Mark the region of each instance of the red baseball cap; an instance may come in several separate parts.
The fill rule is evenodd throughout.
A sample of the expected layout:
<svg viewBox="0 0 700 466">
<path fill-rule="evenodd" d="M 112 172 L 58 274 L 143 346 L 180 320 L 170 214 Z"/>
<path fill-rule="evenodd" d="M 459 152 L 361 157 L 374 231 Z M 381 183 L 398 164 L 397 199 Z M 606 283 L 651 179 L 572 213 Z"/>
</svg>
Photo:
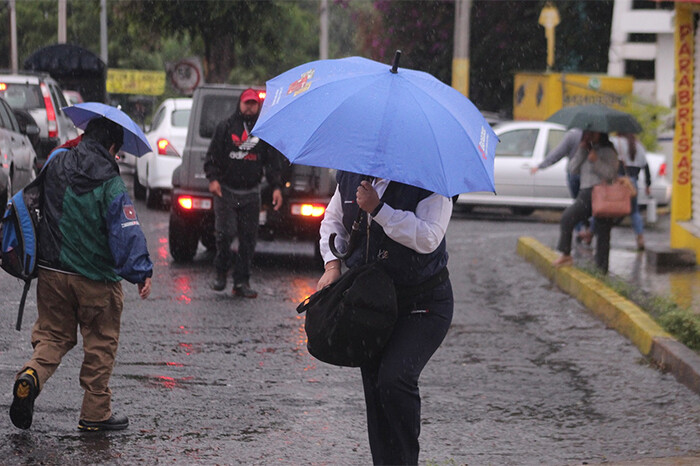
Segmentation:
<svg viewBox="0 0 700 466">
<path fill-rule="evenodd" d="M 244 90 L 241 96 L 240 102 L 244 102 L 251 101 L 255 101 L 258 103 L 262 102 L 261 101 L 260 96 L 259 96 L 257 91 L 256 91 L 251 88 Z"/>
</svg>

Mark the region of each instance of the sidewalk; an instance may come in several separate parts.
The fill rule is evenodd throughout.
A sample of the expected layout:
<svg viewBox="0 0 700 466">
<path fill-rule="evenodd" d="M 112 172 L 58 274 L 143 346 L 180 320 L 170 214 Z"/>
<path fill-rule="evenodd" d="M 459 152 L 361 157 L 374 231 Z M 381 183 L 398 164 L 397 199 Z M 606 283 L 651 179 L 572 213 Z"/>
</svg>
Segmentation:
<svg viewBox="0 0 700 466">
<path fill-rule="evenodd" d="M 637 346 L 641 353 L 655 361 L 662 368 L 669 371 L 683 384 L 700 395 L 700 356 L 679 342 L 666 332 L 649 316 L 635 304 L 621 296 L 601 282 L 576 267 L 554 268 L 551 263 L 559 254 L 533 238 L 520 237 L 516 251 L 563 290 L 576 298 L 609 326 L 628 338 Z M 700 271 L 698 267 L 672 270 L 666 272 L 655 270 L 647 265 L 647 254 L 636 250 L 633 233 L 624 228 L 618 228 L 613 231 L 610 259 L 610 274 L 651 294 L 671 299 L 681 306 L 688 307 L 700 313 Z M 663 215 L 655 225 L 649 227 L 645 234 L 647 248 L 669 246 L 669 215 Z M 580 257 L 575 263 L 582 262 Z"/>
</svg>

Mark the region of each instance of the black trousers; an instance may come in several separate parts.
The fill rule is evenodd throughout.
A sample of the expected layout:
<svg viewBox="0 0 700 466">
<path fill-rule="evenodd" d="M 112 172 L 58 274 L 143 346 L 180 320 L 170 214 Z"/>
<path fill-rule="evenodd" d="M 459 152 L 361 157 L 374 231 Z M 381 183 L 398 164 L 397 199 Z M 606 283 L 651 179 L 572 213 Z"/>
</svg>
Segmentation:
<svg viewBox="0 0 700 466">
<path fill-rule="evenodd" d="M 419 376 L 427 363 L 444 339 L 452 319 L 454 303 L 451 282 L 447 280 L 432 290 L 418 297 L 411 303 L 399 309 L 400 315 L 390 340 L 379 358 L 361 368 L 367 413 L 369 442 L 374 465 L 418 464 L 421 402 L 418 385 Z"/>
<path fill-rule="evenodd" d="M 233 280 L 235 285 L 249 282 L 251 264 L 255 252 L 259 223 L 260 207 L 261 203 L 259 193 L 247 193 L 242 195 L 236 194 L 229 189 L 222 185 L 222 198 L 214 196 L 215 226 L 216 254 L 214 261 L 214 267 L 219 271 L 228 271 L 234 262 Z M 238 248 L 235 259 L 231 249 L 232 241 L 238 236 Z"/>
<path fill-rule="evenodd" d="M 572 246 L 572 236 L 575 225 L 590 218 L 592 214 L 592 205 L 591 200 L 592 188 L 586 188 L 580 190 L 573 204 L 568 207 L 562 215 L 560 222 L 560 235 L 557 249 L 565 255 L 570 255 Z M 595 264 L 603 273 L 607 273 L 609 261 L 610 239 L 611 230 L 615 219 L 607 218 L 595 218 L 595 231 L 596 239 Z"/>
</svg>

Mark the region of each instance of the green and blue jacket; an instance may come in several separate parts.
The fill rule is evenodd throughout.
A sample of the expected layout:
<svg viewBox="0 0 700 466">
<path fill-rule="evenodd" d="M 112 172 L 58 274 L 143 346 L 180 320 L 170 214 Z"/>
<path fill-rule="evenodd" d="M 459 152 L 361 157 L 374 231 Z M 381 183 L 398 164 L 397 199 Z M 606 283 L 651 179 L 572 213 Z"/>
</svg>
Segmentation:
<svg viewBox="0 0 700 466">
<path fill-rule="evenodd" d="M 153 265 L 150 259 L 145 238 L 132 202 L 129 197 L 114 157 L 96 141 L 84 138 L 77 147 L 55 153 L 45 167 L 46 173 L 44 188 L 42 216 L 39 226 L 39 266 L 82 275 L 92 280 L 104 282 L 116 282 L 123 278 L 132 283 L 143 283 L 147 277 L 152 276 Z"/>
</svg>

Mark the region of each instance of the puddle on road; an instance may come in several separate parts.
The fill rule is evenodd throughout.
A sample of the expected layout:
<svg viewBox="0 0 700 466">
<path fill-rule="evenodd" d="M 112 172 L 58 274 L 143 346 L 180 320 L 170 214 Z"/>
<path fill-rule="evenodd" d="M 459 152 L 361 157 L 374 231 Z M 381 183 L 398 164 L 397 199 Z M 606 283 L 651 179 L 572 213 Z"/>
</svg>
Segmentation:
<svg viewBox="0 0 700 466">
<path fill-rule="evenodd" d="M 149 388 L 154 388 L 170 390 L 177 388 L 182 389 L 186 389 L 195 386 L 217 386 L 224 387 L 226 384 L 214 382 L 206 382 L 196 379 L 192 376 L 187 376 L 178 378 L 162 375 L 146 375 L 126 374 L 121 377 L 141 382 L 145 386 Z"/>
</svg>

